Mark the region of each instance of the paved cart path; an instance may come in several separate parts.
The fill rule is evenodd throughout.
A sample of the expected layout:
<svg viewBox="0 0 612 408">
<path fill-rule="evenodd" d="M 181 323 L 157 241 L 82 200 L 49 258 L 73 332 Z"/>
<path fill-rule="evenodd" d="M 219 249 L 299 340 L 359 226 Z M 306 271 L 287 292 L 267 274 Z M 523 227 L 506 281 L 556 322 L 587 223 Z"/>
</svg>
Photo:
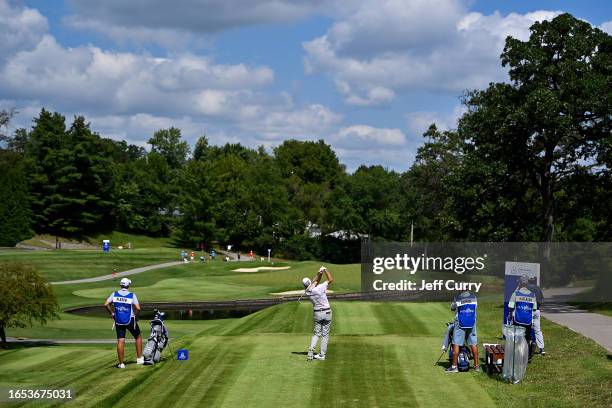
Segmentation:
<svg viewBox="0 0 612 408">
<path fill-rule="evenodd" d="M 72 284 L 97 282 L 119 278 L 126 276 L 137 274 L 148 271 L 158 269 L 179 265 L 185 263 L 181 261 L 175 261 L 159 264 L 151 265 L 119 272 L 115 275 L 111 274 L 90 278 L 78 279 L 74 280 L 51 282 L 51 284 L 58 285 Z"/>
<path fill-rule="evenodd" d="M 600 314 L 588 312 L 564 303 L 549 303 L 544 306 L 542 312 L 542 316 L 556 323 L 564 326 L 586 337 L 590 338 L 605 348 L 612 355 L 612 317 Z"/>
</svg>

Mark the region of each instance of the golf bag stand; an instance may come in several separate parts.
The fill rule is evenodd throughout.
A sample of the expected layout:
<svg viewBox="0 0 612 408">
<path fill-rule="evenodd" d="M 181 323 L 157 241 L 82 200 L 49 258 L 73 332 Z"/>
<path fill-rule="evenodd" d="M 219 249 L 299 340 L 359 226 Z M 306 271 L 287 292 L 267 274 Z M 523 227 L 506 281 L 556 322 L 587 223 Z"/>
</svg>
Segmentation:
<svg viewBox="0 0 612 408">
<path fill-rule="evenodd" d="M 159 362 L 161 358 L 161 354 L 168 342 L 168 332 L 164 323 L 165 313 L 155 310 L 153 319 L 150 321 L 151 331 L 143 352 L 144 360 L 144 365 L 152 365 Z"/>
</svg>

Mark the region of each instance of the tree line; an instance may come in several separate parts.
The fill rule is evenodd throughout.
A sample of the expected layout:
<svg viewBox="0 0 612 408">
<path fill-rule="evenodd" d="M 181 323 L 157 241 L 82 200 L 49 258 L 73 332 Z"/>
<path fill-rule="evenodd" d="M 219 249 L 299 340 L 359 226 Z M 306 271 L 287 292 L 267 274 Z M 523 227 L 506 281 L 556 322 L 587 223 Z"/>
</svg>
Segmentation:
<svg viewBox="0 0 612 408">
<path fill-rule="evenodd" d="M 411 167 L 402 173 L 379 166 L 361 166 L 350 174 L 326 141 L 287 140 L 271 151 L 237 144 L 213 145 L 202 135 L 191 149 L 177 128 L 159 129 L 148 140 L 149 149 L 100 136 L 81 115 L 67 123 L 63 115 L 43 109 L 33 121 L 33 127 L 0 134 L 0 245 L 12 245 L 37 233 L 80 236 L 115 230 L 158 236 L 171 236 L 182 246 L 211 248 L 212 242 L 230 243 L 239 249 L 263 253 L 273 247 L 275 253 L 298 259 L 315 258 L 341 262 L 358 261 L 360 239 L 407 241 L 412 227 L 417 241 L 609 241 L 612 237 L 612 147 L 611 126 L 612 36 L 566 13 L 550 21 L 534 23 L 527 42 L 508 37 L 500 61 L 509 71 L 509 82 L 491 84 L 485 89 L 466 92 L 462 100 L 467 109 L 454 130 L 441 130 L 432 123 Z M 0 126 L 10 121 L 12 111 L 0 113 Z"/>
</svg>

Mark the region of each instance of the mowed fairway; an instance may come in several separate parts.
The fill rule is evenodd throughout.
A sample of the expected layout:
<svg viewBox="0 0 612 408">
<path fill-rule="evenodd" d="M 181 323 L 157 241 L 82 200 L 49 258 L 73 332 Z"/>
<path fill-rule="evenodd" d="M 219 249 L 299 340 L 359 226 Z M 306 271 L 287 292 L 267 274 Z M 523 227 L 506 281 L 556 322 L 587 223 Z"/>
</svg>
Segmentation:
<svg viewBox="0 0 612 408">
<path fill-rule="evenodd" d="M 457 401 L 467 404 L 470 400 L 480 406 L 494 406 L 492 399 L 471 374 L 450 378 L 442 372 L 442 367 L 433 367 L 432 352 L 438 349 L 440 327 L 435 323 L 429 331 L 424 321 L 443 321 L 449 315 L 441 304 L 422 305 L 337 302 L 334 309 L 334 332 L 327 362 L 306 362 L 305 351 L 311 329 L 311 307 L 308 303 L 282 305 L 208 329 L 197 335 L 181 339 L 174 347 L 181 345 L 189 348 L 191 360 L 184 362 L 167 360 L 157 367 L 142 367 L 131 364 L 123 372 L 112 368 L 114 361 L 112 349 L 98 349 L 78 347 L 43 347 L 18 350 L 3 358 L 2 385 L 18 385 L 17 378 L 30 384 L 44 383 L 49 387 L 49 374 L 61 381 L 51 380 L 56 387 L 69 385 L 76 390 L 78 406 L 178 406 L 187 407 L 210 406 L 381 406 L 432 406 L 444 403 L 452 394 Z M 423 313 L 425 320 L 413 316 Z M 385 308 L 394 312 L 386 315 Z M 431 392 L 439 388 L 444 392 Z"/>
<path fill-rule="evenodd" d="M 144 266 L 179 260 L 180 249 L 164 248 L 142 248 L 144 249 L 120 250 L 113 250 L 109 253 L 104 253 L 100 250 L 63 250 L 59 251 L 49 250 L 40 251 L 20 250 L 0 250 L 0 262 L 19 262 L 34 266 L 47 281 L 57 281 L 79 279 L 111 274 L 114 269 L 121 271 Z"/>
<path fill-rule="evenodd" d="M 496 406 L 530 407 L 609 406 L 611 401 L 612 368 L 604 351 L 587 339 L 547 322 L 545 326 L 550 345 L 548 357 L 534 359 L 523 385 L 512 386 L 481 373 L 445 374 L 443 365 L 433 366 L 438 355 L 443 322 L 452 317 L 447 304 L 421 303 L 335 302 L 331 341 L 326 362 L 306 362 L 305 352 L 311 332 L 311 305 L 303 302 L 276 306 L 237 320 L 218 321 L 195 335 L 185 336 L 174 342 L 173 348 L 184 347 L 189 348 L 190 360 L 185 362 L 172 361 L 167 353 L 165 361 L 154 367 L 135 366 L 132 345 L 128 346 L 128 366 L 124 371 L 113 368 L 115 357 L 112 347 L 40 347 L 9 350 L 0 353 L 0 386 L 21 386 L 72 387 L 78 396 L 73 406 L 192 407 L 211 406 L 234 407 L 328 407 L 332 406 L 377 407 L 438 407 L 448 404 L 479 407 Z M 484 305 L 480 314 L 482 340 L 494 340 L 498 328 L 498 308 Z M 567 349 L 575 350 L 575 360 L 557 358 Z M 28 406 L 51 406 L 55 404 L 27 403 Z"/>
<path fill-rule="evenodd" d="M 272 307 L 240 319 L 200 321 L 167 321 L 173 348 L 186 347 L 191 355 L 187 362 L 172 361 L 169 348 L 164 352 L 165 360 L 155 367 L 136 366 L 133 344 L 127 346 L 127 369 L 117 370 L 114 345 L 76 345 L 20 347 L 0 351 L 0 387 L 37 388 L 72 388 L 78 397 L 73 402 L 32 402 L 14 403 L 9 406 L 142 407 L 342 407 L 440 407 L 445 405 L 483 407 L 612 407 L 612 363 L 604 349 L 584 337 L 544 320 L 543 327 L 547 342 L 547 357 L 534 357 L 523 384 L 513 386 L 482 373 L 445 374 L 445 358 L 436 366 L 445 323 L 454 317 L 447 303 L 354 302 L 333 301 L 332 334 L 326 362 L 305 362 L 312 329 L 312 307 L 308 300 Z M 270 293 L 298 289 L 301 277 L 313 275 L 320 266 L 318 262 L 275 263 L 291 269 L 250 273 L 233 272 L 236 267 L 262 266 L 260 262 L 216 262 L 193 263 L 146 272 L 133 277 L 133 288 L 142 302 L 235 299 L 271 297 Z M 7 335 L 46 339 L 114 339 L 110 318 L 77 316 L 62 312 L 59 319 L 42 326 L 22 329 L 9 328 Z M 92 277 L 110 265 L 104 255 L 90 251 L 47 251 L 27 256 L 33 259 L 37 256 L 49 279 L 59 280 L 77 273 Z M 118 283 L 112 281 L 54 286 L 61 308 L 102 303 Z M 480 342 L 499 342 L 502 310 L 498 303 L 480 301 L 478 330 Z M 359 265 L 328 265 L 336 280 L 332 288 L 338 292 L 354 292 L 360 289 Z M 121 252 L 140 265 L 146 264 L 153 253 L 170 256 L 177 250 L 161 249 Z M 146 336 L 148 325 L 142 320 L 141 327 Z"/>
<path fill-rule="evenodd" d="M 291 269 L 262 271 L 254 273 L 243 273 L 233 271 L 240 267 L 254 267 L 263 265 L 258 262 L 227 263 L 217 261 L 205 263 L 193 263 L 167 268 L 159 271 L 133 276 L 133 287 L 139 298 L 148 301 L 161 301 L 178 300 L 187 301 L 261 298 L 273 297 L 270 293 L 300 289 L 302 278 L 306 276 L 312 277 L 320 267 L 320 263 L 312 262 L 289 262 L 275 265 L 289 265 Z M 360 288 L 360 266 L 355 264 L 345 265 L 327 265 L 332 269 L 337 282 L 333 289 L 338 292 L 358 292 Z M 92 285 L 71 285 L 74 295 L 85 299 L 105 299 L 116 286 L 117 282 L 107 281 Z"/>
</svg>

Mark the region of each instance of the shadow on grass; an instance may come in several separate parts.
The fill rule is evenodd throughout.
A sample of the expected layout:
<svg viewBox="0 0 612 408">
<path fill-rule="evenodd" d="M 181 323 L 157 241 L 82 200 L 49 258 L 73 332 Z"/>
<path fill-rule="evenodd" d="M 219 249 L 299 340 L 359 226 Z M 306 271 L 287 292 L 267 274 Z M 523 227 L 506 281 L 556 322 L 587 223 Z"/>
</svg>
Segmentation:
<svg viewBox="0 0 612 408">
<path fill-rule="evenodd" d="M 35 347 L 59 347 L 59 344 L 52 341 L 21 341 L 19 342 L 10 342 L 5 345 L 0 346 L 0 351 L 9 350 L 16 350 Z"/>
<path fill-rule="evenodd" d="M 296 351 L 292 352 L 291 353 L 291 354 L 298 355 L 308 355 L 308 352 L 302 352 L 304 351 L 298 352 L 294 352 Z"/>
</svg>

